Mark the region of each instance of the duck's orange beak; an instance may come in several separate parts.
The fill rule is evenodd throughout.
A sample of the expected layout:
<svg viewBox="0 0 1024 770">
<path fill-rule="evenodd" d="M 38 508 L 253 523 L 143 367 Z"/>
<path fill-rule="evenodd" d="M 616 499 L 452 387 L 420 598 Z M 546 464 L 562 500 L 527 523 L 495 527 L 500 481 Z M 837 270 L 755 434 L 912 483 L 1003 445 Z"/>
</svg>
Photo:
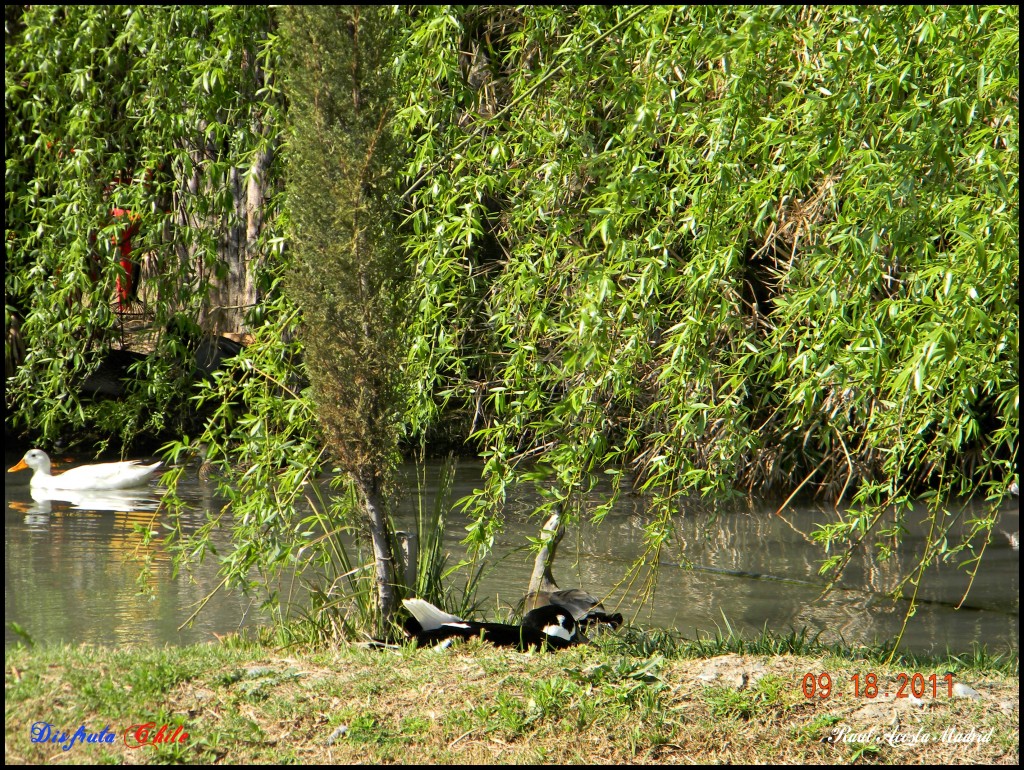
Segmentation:
<svg viewBox="0 0 1024 770">
<path fill-rule="evenodd" d="M 29 466 L 25 462 L 24 458 L 18 462 L 14 467 L 9 468 L 7 472 L 14 472 L 23 469 L 27 469 Z"/>
</svg>

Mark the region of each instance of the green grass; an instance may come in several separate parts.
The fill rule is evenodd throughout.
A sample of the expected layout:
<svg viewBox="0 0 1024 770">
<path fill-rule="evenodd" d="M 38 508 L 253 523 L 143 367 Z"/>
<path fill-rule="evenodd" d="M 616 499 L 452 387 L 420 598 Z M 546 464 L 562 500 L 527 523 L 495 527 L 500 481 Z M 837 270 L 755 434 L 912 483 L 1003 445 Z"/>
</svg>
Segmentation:
<svg viewBox="0 0 1024 770">
<path fill-rule="evenodd" d="M 5 712 L 7 761 L 34 763 L 54 760 L 53 746 L 30 743 L 28 726 L 42 719 L 61 729 L 110 727 L 120 735 L 128 725 L 146 722 L 184 726 L 188 742 L 129 750 L 122 745 L 77 745 L 58 758 L 76 762 L 247 763 L 404 762 L 411 756 L 424 763 L 510 763 L 847 762 L 1016 763 L 1019 752 L 1019 685 L 1015 654 L 904 660 L 890 667 L 860 650 L 819 649 L 818 655 L 750 653 L 749 648 L 770 648 L 778 639 L 746 640 L 743 654 L 715 647 L 713 655 L 692 654 L 692 642 L 674 637 L 671 653 L 629 654 L 624 646 L 646 644 L 636 629 L 593 645 L 547 654 L 501 650 L 475 640 L 443 652 L 422 649 L 374 650 L 356 646 L 282 648 L 249 640 L 179 648 L 119 650 L 91 647 L 12 648 L 6 652 Z M 852 697 L 851 676 L 871 670 L 882 684 L 891 684 L 899 672 L 949 670 L 982 693 L 982 700 L 930 698 L 926 709 Z M 944 729 L 994 731 L 991 742 L 969 745 L 931 743 L 911 748 L 827 741 L 833 730 L 888 726 L 896 709 L 905 722 L 939 735 Z M 800 683 L 807 673 L 832 675 L 835 693 L 827 699 L 804 697 Z"/>
</svg>

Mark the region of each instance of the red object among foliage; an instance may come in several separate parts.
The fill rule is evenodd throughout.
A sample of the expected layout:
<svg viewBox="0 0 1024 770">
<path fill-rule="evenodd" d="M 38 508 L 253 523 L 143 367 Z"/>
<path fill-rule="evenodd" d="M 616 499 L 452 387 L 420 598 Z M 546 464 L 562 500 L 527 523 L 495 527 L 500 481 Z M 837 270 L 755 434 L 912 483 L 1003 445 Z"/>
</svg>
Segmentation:
<svg viewBox="0 0 1024 770">
<path fill-rule="evenodd" d="M 125 272 L 124 281 L 121 276 L 117 276 L 117 293 L 119 306 L 123 309 L 124 305 L 135 298 L 137 290 L 137 273 L 138 267 L 131 258 L 132 252 L 132 237 L 137 234 L 139 227 L 139 220 L 129 209 L 113 208 L 109 211 L 114 218 L 127 218 L 128 224 L 119 234 L 112 237 L 112 242 L 120 248 L 120 263 Z"/>
</svg>

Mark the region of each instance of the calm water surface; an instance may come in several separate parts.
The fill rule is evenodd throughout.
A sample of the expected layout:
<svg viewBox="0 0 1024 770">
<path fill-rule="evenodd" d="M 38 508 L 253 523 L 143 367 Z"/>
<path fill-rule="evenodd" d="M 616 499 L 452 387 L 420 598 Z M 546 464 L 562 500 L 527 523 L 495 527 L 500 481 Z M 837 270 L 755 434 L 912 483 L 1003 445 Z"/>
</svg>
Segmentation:
<svg viewBox="0 0 1024 770">
<path fill-rule="evenodd" d="M 563 539 L 554 571 L 560 587 L 582 586 L 643 625 L 677 628 L 687 636 L 736 630 L 755 634 L 765 627 L 781 633 L 803 629 L 852 644 L 892 638 L 899 630 L 905 605 L 885 598 L 901 570 L 923 546 L 922 533 L 912 530 L 901 555 L 883 563 L 870 555 L 858 557 L 848 568 L 840 588 L 821 598 L 822 579 L 816 575 L 823 553 L 799 533 L 813 530 L 813 522 L 835 519 L 830 509 L 810 504 L 791 511 L 784 522 L 770 503 L 746 502 L 714 516 L 698 501 L 681 512 L 679 534 L 662 554 L 654 600 L 639 604 L 638 591 L 643 575 L 630 587 L 621 580 L 644 549 L 643 534 L 649 519 L 639 498 L 626 495 L 601 525 L 584 524 Z M 259 608 L 260 599 L 222 591 L 215 593 L 192 623 L 186 623 L 219 582 L 213 558 L 174 577 L 169 555 L 158 539 L 145 544 L 143 532 L 161 530 L 168 520 L 152 496 L 129 494 L 80 497 L 74 500 L 35 500 L 30 493 L 28 472 L 7 475 L 5 486 L 5 644 L 18 640 L 13 621 L 37 642 L 132 644 L 191 643 L 268 621 Z M 1019 508 L 1016 498 L 1004 502 L 999 529 L 962 609 L 955 609 L 970 580 L 955 564 L 930 569 L 921 597 L 923 601 L 904 638 L 906 648 L 924 652 L 966 651 L 977 641 L 994 651 L 1019 648 L 1019 556 L 1003 533 L 1018 532 Z M 538 498 L 526 493 L 511 503 L 478 592 L 487 616 L 521 599 L 533 566 L 526 539 L 537 535 L 540 522 L 527 516 Z M 182 526 L 193 530 L 225 504 L 191 472 L 179 491 L 188 504 Z M 462 557 L 466 521 L 452 513 L 446 535 L 451 565 Z M 480 465 L 463 463 L 458 470 L 454 492 L 456 500 L 479 485 Z M 400 524 L 410 530 L 415 502 L 415 471 L 409 466 Z M 427 505 L 433 493 L 438 466 L 427 466 Z M 21 453 L 5 453 L 6 468 L 16 463 Z M 220 533 L 220 545 L 227 544 L 228 530 Z"/>
</svg>

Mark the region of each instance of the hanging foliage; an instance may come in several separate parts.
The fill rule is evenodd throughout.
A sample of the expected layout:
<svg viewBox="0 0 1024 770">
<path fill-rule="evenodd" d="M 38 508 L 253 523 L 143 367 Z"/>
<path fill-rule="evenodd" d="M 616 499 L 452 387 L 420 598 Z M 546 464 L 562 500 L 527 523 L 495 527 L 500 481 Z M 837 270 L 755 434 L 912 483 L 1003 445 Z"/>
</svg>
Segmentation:
<svg viewBox="0 0 1024 770">
<path fill-rule="evenodd" d="M 312 206 L 291 208 L 306 250 L 287 297 L 278 289 L 287 271 L 276 196 L 282 107 L 274 77 L 278 53 L 273 11 L 257 8 L 29 7 L 7 26 L 7 340 L 26 357 L 8 387 L 8 407 L 47 438 L 95 422 L 124 435 L 164 429 L 172 392 L 191 391 L 166 324 L 177 315 L 215 331 L 244 324 L 256 343 L 199 389 L 208 431 L 229 441 L 244 473 L 234 505 L 246 523 L 224 568 L 241 581 L 266 553 L 278 569 L 306 542 L 300 526 L 277 519 L 320 466 L 315 418 L 297 375 L 301 310 L 308 310 L 314 391 L 326 402 L 342 391 L 372 407 L 362 413 L 413 438 L 461 435 L 486 458 L 485 485 L 473 498 L 472 543 L 489 546 L 508 485 L 544 479 L 548 508 L 579 516 L 599 476 L 625 477 L 651 500 L 650 545 L 656 555 L 689 495 L 763 490 L 816 492 L 846 504 L 816 531 L 837 570 L 860 544 L 893 549 L 916 499 L 927 499 L 928 544 L 907 584 L 917 585 L 925 565 L 968 548 L 979 565 L 1006 486 L 1017 479 L 1019 412 L 1019 13 L 1016 7 L 413 7 L 401 13 L 393 83 L 402 103 L 388 127 L 404 165 L 390 180 L 383 165 L 361 179 L 379 217 L 364 228 L 336 214 L 326 186 L 304 188 Z M 85 403 L 76 390 L 122 327 L 124 302 L 148 307 L 154 341 L 128 397 L 115 407 Z M 337 275 L 331 240 L 382 235 L 389 192 L 399 189 L 404 224 L 393 254 L 405 260 L 405 283 L 389 271 L 379 307 Z M 409 300 L 407 337 L 380 335 L 352 362 L 337 344 L 354 329 L 337 322 L 337 340 L 325 332 L 349 304 L 389 323 L 404 298 Z M 313 162 L 314 182 L 357 162 L 372 131 L 339 136 L 340 118 L 295 136 L 295 159 L 314 159 L 316 142 L 335 142 L 338 163 Z M 378 444 L 343 419 L 328 438 L 344 461 L 384 457 L 394 450 L 394 433 Z M 343 41 L 321 39 L 306 65 L 327 72 Z M 950 511 L 958 498 L 989 500 L 988 514 L 966 522 Z M 360 368 L 384 349 L 405 361 L 386 372 Z M 330 385 L 350 363 L 360 373 L 346 392 Z M 300 274 L 317 284 L 305 309 Z M 585 513 L 600 518 L 615 494 Z M 142 271 L 131 276 L 136 242 Z"/>
<path fill-rule="evenodd" d="M 408 238 L 419 306 L 409 359 L 414 426 L 460 419 L 487 458 L 487 486 L 477 494 L 476 543 L 489 544 L 506 486 L 530 477 L 554 482 L 549 506 L 574 508 L 599 475 L 629 472 L 636 486 L 649 492 L 660 517 L 648 529 L 655 553 L 687 495 L 799 488 L 853 501 L 850 510 L 814 534 L 825 542 L 892 544 L 916 495 L 929 494 L 932 535 L 922 565 L 955 548 L 983 549 L 996 514 L 956 531 L 945 506 L 959 496 L 999 499 L 1016 472 L 1018 437 L 1018 205 L 1019 25 L 1017 8 L 680 7 L 529 7 L 420 8 L 401 65 L 409 93 L 401 118 L 412 160 L 406 171 Z"/>
<path fill-rule="evenodd" d="M 7 389 L 7 404 L 17 426 L 44 444 L 59 438 L 111 440 L 124 447 L 143 434 L 173 436 L 199 427 L 182 405 L 213 356 L 202 357 L 197 332 L 248 334 L 264 320 L 257 303 L 271 298 L 276 265 L 267 263 L 273 249 L 280 107 L 272 75 L 276 56 L 269 11 L 257 7 L 25 6 L 9 21 L 5 73 L 7 230 L 5 284 L 8 319 L 14 319 L 26 353 Z M 94 401 L 88 395 L 113 391 L 119 398 Z"/>
</svg>

